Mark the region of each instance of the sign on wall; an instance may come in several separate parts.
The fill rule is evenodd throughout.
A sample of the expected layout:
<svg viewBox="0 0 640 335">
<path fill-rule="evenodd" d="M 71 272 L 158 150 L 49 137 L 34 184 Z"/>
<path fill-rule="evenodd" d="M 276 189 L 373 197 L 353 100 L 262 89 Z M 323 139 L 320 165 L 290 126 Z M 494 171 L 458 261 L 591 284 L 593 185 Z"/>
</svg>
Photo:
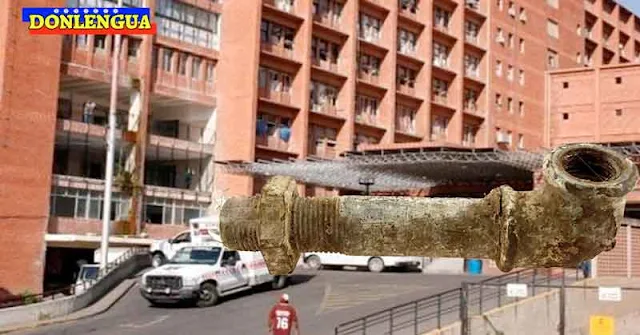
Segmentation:
<svg viewBox="0 0 640 335">
<path fill-rule="evenodd" d="M 523 298 L 528 296 L 528 289 L 527 284 L 511 283 L 507 285 L 507 296 L 510 297 Z"/>
<path fill-rule="evenodd" d="M 622 296 L 621 289 L 620 287 L 599 287 L 598 292 L 599 300 L 602 301 L 614 301 L 618 302 L 622 300 Z"/>
<path fill-rule="evenodd" d="M 592 315 L 590 318 L 590 335 L 614 335 L 615 331 L 614 319 L 613 317 L 605 316 Z"/>
</svg>

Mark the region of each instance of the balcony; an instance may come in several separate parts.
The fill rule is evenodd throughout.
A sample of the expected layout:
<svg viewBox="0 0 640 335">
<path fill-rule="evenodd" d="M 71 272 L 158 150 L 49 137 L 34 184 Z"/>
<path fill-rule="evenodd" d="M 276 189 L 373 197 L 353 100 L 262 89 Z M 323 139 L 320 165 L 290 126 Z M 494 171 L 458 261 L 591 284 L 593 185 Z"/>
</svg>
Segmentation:
<svg viewBox="0 0 640 335">
<path fill-rule="evenodd" d="M 379 120 L 377 113 L 373 113 L 361 112 L 357 111 L 356 113 L 355 122 L 361 124 L 361 125 L 370 126 L 376 128 L 381 128 Z"/>
<path fill-rule="evenodd" d="M 416 58 L 417 56 L 417 46 L 413 44 L 407 43 L 399 45 L 398 50 L 399 53 L 406 56 Z"/>
<path fill-rule="evenodd" d="M 330 28 L 334 30 L 342 33 L 341 20 L 340 16 L 330 12 L 325 12 L 323 13 L 315 13 L 313 16 L 313 21 L 322 25 Z"/>
<path fill-rule="evenodd" d="M 282 91 L 272 90 L 265 88 L 259 88 L 259 97 L 279 104 L 290 106 L 292 105 L 291 100 L 291 93 L 287 91 Z"/>
<path fill-rule="evenodd" d="M 268 134 L 262 135 L 256 134 L 256 145 L 258 149 L 260 149 L 279 153 L 287 155 L 294 155 L 296 154 L 290 151 L 291 143 L 280 138 L 278 129 L 273 134 L 269 135 Z"/>
<path fill-rule="evenodd" d="M 194 124 L 190 124 L 172 120 L 152 120 L 150 130 L 149 141 L 147 145 L 151 152 L 156 147 L 166 150 L 170 148 L 173 154 L 182 153 L 178 158 L 188 157 L 195 158 L 199 156 L 210 156 L 213 152 L 214 133 L 212 129 Z M 177 157 L 170 157 L 171 161 Z"/>
<path fill-rule="evenodd" d="M 447 93 L 439 92 L 434 92 L 431 97 L 431 102 L 437 106 L 449 111 L 456 111 L 455 107 L 451 105 L 451 103 L 450 98 L 449 98 Z"/>
<path fill-rule="evenodd" d="M 162 67 L 158 67 L 153 74 L 152 91 L 154 94 L 174 100 L 187 101 L 209 106 L 215 106 L 217 102 L 215 95 L 215 86 L 213 80 L 198 79 L 184 73 L 182 74 L 176 72 L 164 70 Z M 160 99 L 167 99 L 158 97 Z"/>
<path fill-rule="evenodd" d="M 415 96 L 416 92 L 415 87 L 415 80 L 405 79 L 398 79 L 396 85 L 398 93 L 399 92 L 405 95 L 411 96 Z"/>
<path fill-rule="evenodd" d="M 433 66 L 442 70 L 446 73 L 449 74 L 455 74 L 456 72 L 453 68 L 451 63 L 449 61 L 448 56 L 447 58 L 436 56 L 435 55 L 432 61 Z"/>
<path fill-rule="evenodd" d="M 337 156 L 337 150 L 336 148 L 337 144 L 336 140 L 332 139 L 323 138 L 321 139 L 317 139 L 309 143 L 308 152 L 308 156 L 312 156 L 324 159 L 335 159 Z"/>
<path fill-rule="evenodd" d="M 293 1 L 287 0 L 263 0 L 264 4 L 272 7 L 284 12 L 293 14 L 294 12 L 294 5 Z"/>
<path fill-rule="evenodd" d="M 366 82 L 372 85 L 379 86 L 379 82 L 380 78 L 379 74 L 379 70 L 376 69 L 372 70 L 362 70 L 362 69 L 358 71 L 358 79 Z"/>
<path fill-rule="evenodd" d="M 373 29 L 359 29 L 358 37 L 362 40 L 371 43 L 375 44 L 379 43 L 379 42 L 381 38 L 381 31 Z"/>
<path fill-rule="evenodd" d="M 339 67 L 337 61 L 323 60 L 316 58 L 312 58 L 312 65 L 322 69 L 329 72 L 338 74 L 337 73 L 339 72 Z"/>
<path fill-rule="evenodd" d="M 293 53 L 293 41 L 287 41 L 284 43 L 273 43 L 261 42 L 261 51 L 262 51 L 280 58 L 298 63 L 294 58 Z"/>
<path fill-rule="evenodd" d="M 337 107 L 334 105 L 329 103 L 321 104 L 314 104 L 312 103 L 310 107 L 311 112 L 327 115 L 341 118 L 341 116 L 339 115 Z"/>
</svg>

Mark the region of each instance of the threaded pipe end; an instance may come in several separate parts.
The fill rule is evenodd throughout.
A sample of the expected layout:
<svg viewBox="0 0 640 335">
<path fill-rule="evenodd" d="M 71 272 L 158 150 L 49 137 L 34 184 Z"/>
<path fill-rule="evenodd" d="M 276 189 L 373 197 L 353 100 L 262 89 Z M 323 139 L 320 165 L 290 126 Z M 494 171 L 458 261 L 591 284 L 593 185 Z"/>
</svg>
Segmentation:
<svg viewBox="0 0 640 335">
<path fill-rule="evenodd" d="M 344 226 L 339 219 L 339 211 L 340 201 L 339 197 L 322 197 L 320 198 L 297 198 L 294 200 L 291 230 L 292 242 L 296 249 L 302 252 L 306 251 L 321 252 L 340 252 L 342 249 L 342 242 L 345 238 L 344 233 Z"/>
<path fill-rule="evenodd" d="M 238 250 L 251 251 L 259 251 L 259 223 L 258 207 L 259 197 L 236 197 L 227 200 L 223 206 L 220 213 L 220 228 L 223 241 L 227 247 Z"/>
</svg>

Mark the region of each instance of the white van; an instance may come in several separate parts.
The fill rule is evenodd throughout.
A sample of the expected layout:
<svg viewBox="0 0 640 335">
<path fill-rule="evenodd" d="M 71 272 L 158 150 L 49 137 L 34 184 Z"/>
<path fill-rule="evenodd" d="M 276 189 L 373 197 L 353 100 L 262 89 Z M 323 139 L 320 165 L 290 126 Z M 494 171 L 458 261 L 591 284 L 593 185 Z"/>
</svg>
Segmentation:
<svg viewBox="0 0 640 335">
<path fill-rule="evenodd" d="M 265 261 L 259 252 L 236 251 L 225 248 L 222 243 L 212 242 L 182 247 L 169 262 L 144 274 L 139 284 L 142 296 L 153 304 L 166 303 L 174 303 L 187 300 L 194 301 L 201 307 L 216 305 L 219 297 L 232 294 L 250 289 L 258 285 L 271 282 L 273 289 L 281 289 L 286 285 L 288 276 L 273 276 L 269 274 Z"/>
<path fill-rule="evenodd" d="M 422 257 L 402 256 L 355 256 L 336 253 L 328 253 L 318 252 L 316 253 L 303 253 L 304 262 L 313 269 L 320 269 L 323 265 L 332 266 L 344 266 L 365 267 L 372 272 L 382 272 L 384 269 L 393 267 L 397 268 L 414 269 L 422 268 Z"/>
</svg>

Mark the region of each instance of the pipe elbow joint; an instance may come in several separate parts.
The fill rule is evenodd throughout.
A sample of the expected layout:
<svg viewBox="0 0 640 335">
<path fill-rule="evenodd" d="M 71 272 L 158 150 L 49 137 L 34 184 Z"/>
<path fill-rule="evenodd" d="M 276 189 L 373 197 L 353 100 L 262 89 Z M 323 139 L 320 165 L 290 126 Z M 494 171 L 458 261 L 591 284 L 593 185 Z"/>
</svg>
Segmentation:
<svg viewBox="0 0 640 335">
<path fill-rule="evenodd" d="M 561 267 L 576 266 L 582 261 L 593 258 L 601 252 L 611 250 L 615 245 L 615 237 L 624 217 L 625 196 L 635 188 L 638 178 L 638 171 L 633 162 L 615 151 L 593 144 L 570 144 L 558 147 L 548 154 L 543 162 L 544 185 L 539 189 L 529 192 L 517 192 L 506 186 L 499 188 L 501 201 L 499 218 L 501 229 L 499 236 L 499 254 L 496 260 L 497 266 L 503 271 L 509 271 L 516 267 Z"/>
</svg>

